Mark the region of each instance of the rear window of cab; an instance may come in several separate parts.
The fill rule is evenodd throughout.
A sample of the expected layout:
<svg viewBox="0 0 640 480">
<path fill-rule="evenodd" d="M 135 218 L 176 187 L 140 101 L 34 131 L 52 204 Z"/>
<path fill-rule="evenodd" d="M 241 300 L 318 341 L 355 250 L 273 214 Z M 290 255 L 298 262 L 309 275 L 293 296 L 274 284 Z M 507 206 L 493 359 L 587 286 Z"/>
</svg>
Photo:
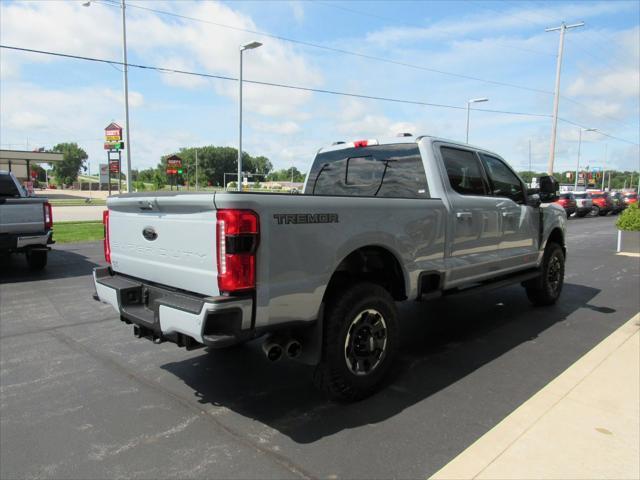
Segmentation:
<svg viewBox="0 0 640 480">
<path fill-rule="evenodd" d="M 322 152 L 317 155 L 308 178 L 305 193 L 309 195 L 329 195 L 419 199 L 429 197 L 426 175 L 419 150 L 418 145 L 414 143 L 401 143 L 354 148 L 347 148 L 326 152 Z"/>
</svg>

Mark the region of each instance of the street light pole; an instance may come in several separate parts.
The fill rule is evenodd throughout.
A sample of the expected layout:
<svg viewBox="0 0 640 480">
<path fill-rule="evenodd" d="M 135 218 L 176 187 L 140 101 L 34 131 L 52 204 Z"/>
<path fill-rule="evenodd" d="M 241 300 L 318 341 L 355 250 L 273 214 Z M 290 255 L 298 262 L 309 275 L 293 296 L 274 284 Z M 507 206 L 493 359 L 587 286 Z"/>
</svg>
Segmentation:
<svg viewBox="0 0 640 480">
<path fill-rule="evenodd" d="M 126 28 L 126 10 L 125 0 L 120 0 L 122 27 L 123 76 L 124 92 L 125 123 L 124 127 L 125 133 L 125 143 L 127 171 L 126 177 L 127 185 L 127 190 L 130 194 L 132 190 L 131 167 L 131 150 L 130 146 L 129 117 L 128 81 L 128 68 L 127 51 Z M 91 0 L 88 0 L 81 5 L 87 7 L 91 7 Z"/>
<path fill-rule="evenodd" d="M 584 22 L 568 25 L 563 22 L 559 27 L 548 28 L 544 30 L 547 32 L 556 31 L 560 30 L 560 35 L 556 71 L 554 99 L 553 109 L 552 128 L 550 146 L 550 153 L 547 171 L 548 175 L 553 175 L 557 127 L 559 101 L 560 89 L 560 80 L 565 31 L 574 28 L 584 26 Z"/>
<path fill-rule="evenodd" d="M 490 99 L 486 98 L 478 98 L 476 99 L 471 99 L 467 101 L 467 109 L 466 130 L 466 143 L 470 142 L 469 141 L 469 136 L 470 114 L 470 105 L 473 103 L 487 102 Z"/>
<path fill-rule="evenodd" d="M 198 191 L 198 151 L 196 148 L 195 152 L 195 156 L 196 174 L 196 191 Z"/>
<path fill-rule="evenodd" d="M 240 62 L 239 69 L 239 137 L 238 148 L 237 171 L 237 190 L 241 192 L 242 160 L 242 116 L 243 106 L 242 102 L 243 84 L 243 51 L 257 48 L 263 45 L 259 42 L 251 42 L 240 47 L 240 54 L 239 58 Z"/>
<path fill-rule="evenodd" d="M 123 45 L 123 72 L 124 92 L 125 114 L 125 129 L 127 178 L 127 192 L 132 193 L 131 162 L 130 131 L 129 109 L 128 88 L 128 69 L 127 52 L 126 27 L 125 0 L 121 0 L 122 25 Z"/>
<path fill-rule="evenodd" d="M 578 154 L 575 176 L 575 177 L 574 191 L 577 191 L 578 180 L 580 161 L 581 148 L 581 144 L 582 132 L 597 131 L 597 129 L 591 128 L 580 128 L 579 133 Z"/>
</svg>

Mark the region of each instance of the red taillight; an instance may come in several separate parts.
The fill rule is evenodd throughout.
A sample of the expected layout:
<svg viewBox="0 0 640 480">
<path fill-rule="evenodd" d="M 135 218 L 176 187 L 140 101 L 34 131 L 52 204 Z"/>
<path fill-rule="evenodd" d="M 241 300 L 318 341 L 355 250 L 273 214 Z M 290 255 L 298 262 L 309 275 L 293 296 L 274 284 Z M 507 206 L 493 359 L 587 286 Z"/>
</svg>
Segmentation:
<svg viewBox="0 0 640 480">
<path fill-rule="evenodd" d="M 358 148 L 365 147 L 368 145 L 368 140 L 359 140 L 353 142 L 354 144 L 354 148 Z"/>
<path fill-rule="evenodd" d="M 250 210 L 222 209 L 217 211 L 217 249 L 218 285 L 220 293 L 229 293 L 248 290 L 255 288 L 256 272 L 256 253 L 259 237 L 259 219 L 257 214 Z"/>
<path fill-rule="evenodd" d="M 109 210 L 104 210 L 103 213 L 104 238 L 103 243 L 105 261 L 111 265 L 111 255 L 109 235 Z"/>
<path fill-rule="evenodd" d="M 50 203 L 46 201 L 43 205 L 44 222 L 45 230 L 49 230 L 52 229 L 53 225 L 52 207 Z"/>
</svg>

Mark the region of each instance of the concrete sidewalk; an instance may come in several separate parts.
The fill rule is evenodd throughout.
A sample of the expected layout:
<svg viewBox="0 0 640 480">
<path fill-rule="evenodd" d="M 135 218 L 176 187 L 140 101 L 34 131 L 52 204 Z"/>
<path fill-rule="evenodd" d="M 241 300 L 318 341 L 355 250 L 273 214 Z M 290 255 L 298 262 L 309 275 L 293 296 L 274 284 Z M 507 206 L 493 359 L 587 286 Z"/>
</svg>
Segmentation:
<svg viewBox="0 0 640 480">
<path fill-rule="evenodd" d="M 576 479 L 640 479 L 640 315 L 637 314 L 511 414 L 434 475 L 433 479 L 468 479 L 472 478 L 493 479 L 567 478 Z"/>
<path fill-rule="evenodd" d="M 52 215 L 53 213 L 54 227 L 56 222 L 77 221 L 90 221 L 88 220 L 102 221 L 102 212 L 108 208 L 105 206 L 96 206 L 92 205 L 80 206 L 58 206 L 54 205 Z"/>
</svg>

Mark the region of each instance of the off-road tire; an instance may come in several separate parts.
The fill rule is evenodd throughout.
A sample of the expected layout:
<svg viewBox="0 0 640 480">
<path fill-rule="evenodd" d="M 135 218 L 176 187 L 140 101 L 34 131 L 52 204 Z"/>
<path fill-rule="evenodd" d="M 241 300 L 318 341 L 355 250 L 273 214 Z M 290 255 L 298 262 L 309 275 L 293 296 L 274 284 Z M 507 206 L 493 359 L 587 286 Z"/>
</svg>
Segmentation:
<svg viewBox="0 0 640 480">
<path fill-rule="evenodd" d="M 594 205 L 589 213 L 589 216 L 592 217 L 596 217 L 600 215 L 600 209 L 599 207 Z"/>
<path fill-rule="evenodd" d="M 564 253 L 561 246 L 554 242 L 548 242 L 546 246 L 541 267 L 541 274 L 538 278 L 525 282 L 524 285 L 528 299 L 536 306 L 548 306 L 556 303 L 562 291 L 564 281 L 565 261 Z"/>
<path fill-rule="evenodd" d="M 360 400 L 372 394 L 379 388 L 395 358 L 398 348 L 399 338 L 397 316 L 395 304 L 389 292 L 380 286 L 369 282 L 363 282 L 348 286 L 333 294 L 328 300 L 325 310 L 322 353 L 321 360 L 314 373 L 314 382 L 317 388 L 334 400 L 348 402 Z M 371 369 L 366 372 L 367 364 Z M 371 357 L 360 356 L 369 354 Z M 367 328 L 372 324 L 374 328 Z"/>
</svg>

